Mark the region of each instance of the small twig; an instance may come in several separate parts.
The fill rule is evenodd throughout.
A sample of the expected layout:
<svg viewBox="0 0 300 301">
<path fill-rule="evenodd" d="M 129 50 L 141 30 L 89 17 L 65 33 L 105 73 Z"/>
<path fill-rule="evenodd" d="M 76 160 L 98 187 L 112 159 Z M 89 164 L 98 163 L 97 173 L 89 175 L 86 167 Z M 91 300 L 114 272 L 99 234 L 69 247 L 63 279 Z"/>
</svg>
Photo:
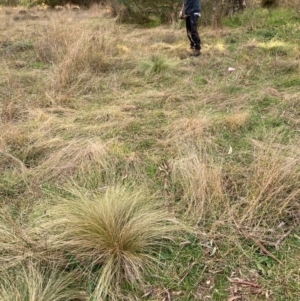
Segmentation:
<svg viewBox="0 0 300 301">
<path fill-rule="evenodd" d="M 280 245 L 287 236 L 289 236 L 292 231 L 293 231 L 294 227 L 292 228 L 286 233 L 279 238 L 274 245 L 276 250 L 279 250 L 279 247 Z"/>
<path fill-rule="evenodd" d="M 189 267 L 184 273 L 182 277 L 178 283 L 179 284 L 181 284 L 188 275 L 192 269 L 195 264 L 196 266 L 197 262 L 193 262 Z"/>
<path fill-rule="evenodd" d="M 233 217 L 233 220 L 238 231 L 245 237 L 251 240 L 260 248 L 262 252 L 276 261 L 280 264 L 282 265 L 282 262 L 274 255 L 270 252 L 263 246 L 261 242 L 249 235 L 241 229 L 240 224 L 239 226 Z"/>
<path fill-rule="evenodd" d="M 260 241 L 266 245 L 273 247 L 277 250 L 279 250 L 279 246 L 288 235 L 293 231 L 294 227 L 292 228 L 286 233 L 279 238 L 276 242 L 272 242 L 264 240 L 262 240 Z"/>
<path fill-rule="evenodd" d="M 227 301 L 232 301 L 240 299 L 242 299 L 242 296 L 232 296 L 234 297 L 230 297 Z"/>
<path fill-rule="evenodd" d="M 152 292 L 152 290 L 148 291 L 142 296 L 142 298 L 146 298 L 150 296 L 151 296 Z"/>
<path fill-rule="evenodd" d="M 169 291 L 167 290 L 169 289 L 164 289 L 164 291 L 167 295 L 166 299 L 167 297 L 167 301 L 173 301 L 171 299 L 171 295 Z"/>
<path fill-rule="evenodd" d="M 243 285 L 249 286 L 257 288 L 258 288 L 262 287 L 258 284 L 252 282 L 239 279 L 235 279 L 229 278 L 228 279 L 231 283 Z"/>
</svg>

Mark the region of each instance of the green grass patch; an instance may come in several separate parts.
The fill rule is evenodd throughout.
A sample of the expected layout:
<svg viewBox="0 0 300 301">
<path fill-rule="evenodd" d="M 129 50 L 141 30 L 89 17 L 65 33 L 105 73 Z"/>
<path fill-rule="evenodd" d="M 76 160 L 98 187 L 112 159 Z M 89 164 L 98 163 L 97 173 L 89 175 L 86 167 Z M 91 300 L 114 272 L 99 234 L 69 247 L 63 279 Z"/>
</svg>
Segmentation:
<svg viewBox="0 0 300 301">
<path fill-rule="evenodd" d="M 300 78 L 298 77 L 296 78 L 285 80 L 282 81 L 277 83 L 277 86 L 280 88 L 287 88 L 296 87 L 300 87 Z"/>
</svg>

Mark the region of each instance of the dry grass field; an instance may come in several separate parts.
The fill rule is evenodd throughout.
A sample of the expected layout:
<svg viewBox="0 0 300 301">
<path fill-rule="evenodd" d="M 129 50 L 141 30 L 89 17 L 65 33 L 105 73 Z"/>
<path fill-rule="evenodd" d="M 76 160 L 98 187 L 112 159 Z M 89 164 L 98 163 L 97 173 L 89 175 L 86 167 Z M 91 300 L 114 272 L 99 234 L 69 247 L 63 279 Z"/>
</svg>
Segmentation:
<svg viewBox="0 0 300 301">
<path fill-rule="evenodd" d="M 87 10 L 69 10 L 51 11 L 44 8 L 0 8 L 0 301 L 68 301 L 141 300 L 164 301 L 213 300 L 260 300 L 293 301 L 300 300 L 300 17 L 298 11 L 279 8 L 275 10 L 251 9 L 224 20 L 222 28 L 200 27 L 199 31 L 203 42 L 202 55 L 198 58 L 188 57 L 188 43 L 182 23 L 149 27 L 118 23 L 102 8 L 95 6 Z"/>
</svg>

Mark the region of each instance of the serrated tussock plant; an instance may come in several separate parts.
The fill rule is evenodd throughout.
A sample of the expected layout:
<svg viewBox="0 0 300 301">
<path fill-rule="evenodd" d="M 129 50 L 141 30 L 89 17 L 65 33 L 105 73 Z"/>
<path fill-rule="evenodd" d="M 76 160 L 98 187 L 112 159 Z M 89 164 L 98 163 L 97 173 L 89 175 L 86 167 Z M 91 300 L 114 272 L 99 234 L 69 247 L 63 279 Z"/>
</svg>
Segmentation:
<svg viewBox="0 0 300 301">
<path fill-rule="evenodd" d="M 188 142 L 185 147 L 178 149 L 180 155 L 172 163 L 172 169 L 171 182 L 181 196 L 181 204 L 186 215 L 191 219 L 200 220 L 209 217 L 214 217 L 223 214 L 225 209 L 224 204 L 225 197 L 222 185 L 222 167 L 219 162 L 214 162 L 209 155 L 212 151 L 209 146 L 199 143 L 195 143 Z"/>
<path fill-rule="evenodd" d="M 36 249 L 37 243 L 32 239 L 31 230 L 29 226 L 25 225 L 19 225 L 14 221 L 12 217 L 6 210 L 2 209 L 0 211 L 0 271 L 16 266 L 21 263 L 25 261 L 30 260 L 34 252 L 33 250 Z M 4 300 L 0 298 L 1 301 Z M 1 273 L 0 276 L 1 279 Z"/>
<path fill-rule="evenodd" d="M 159 55 L 152 55 L 150 59 L 144 60 L 140 62 L 139 66 L 139 70 L 147 76 L 158 74 L 160 74 L 164 72 L 170 68 L 175 66 L 177 64 Z"/>
<path fill-rule="evenodd" d="M 108 153 L 107 146 L 99 139 L 91 138 L 93 139 L 73 139 L 63 147 L 49 156 L 37 170 L 37 177 L 44 179 L 54 178 L 58 179 L 67 176 L 71 176 L 80 171 L 82 173 L 88 173 L 95 169 L 100 172 L 102 170 L 107 170 L 111 167 L 109 165 L 110 157 Z"/>
<path fill-rule="evenodd" d="M 106 189 L 105 193 L 87 194 L 77 190 L 71 193 L 75 196 L 63 200 L 47 213 L 49 217 L 43 227 L 50 229 L 48 247 L 54 251 L 65 252 L 74 256 L 79 263 L 97 271 L 97 281 L 94 292 L 96 300 L 101 300 L 106 296 L 119 293 L 122 283 L 137 283 L 142 282 L 144 272 L 151 270 L 153 265 L 157 267 L 158 259 L 158 254 L 162 246 L 166 246 L 169 241 L 175 239 L 179 230 L 183 230 L 183 226 L 157 205 L 154 199 L 141 190 L 135 191 L 120 187 Z"/>
<path fill-rule="evenodd" d="M 75 283 L 75 282 L 78 277 L 71 273 L 67 274 L 58 270 L 55 266 L 46 268 L 38 264 L 31 263 L 21 266 L 21 269 L 14 269 L 2 273 L 0 283 L 0 301 L 37 301 L 41 300 L 46 301 L 60 301 L 83 300 L 85 295 Z"/>
<path fill-rule="evenodd" d="M 248 176 L 246 186 L 246 195 L 239 204 L 241 217 L 239 217 L 240 221 L 249 226 L 260 225 L 268 226 L 273 225 L 277 225 L 283 220 L 289 221 L 289 223 L 297 223 L 297 217 L 300 207 L 299 203 L 300 193 L 300 153 L 297 147 L 285 146 L 268 141 L 264 143 L 254 140 L 252 140 L 255 150 L 255 156 L 253 162 L 249 165 Z"/>
</svg>

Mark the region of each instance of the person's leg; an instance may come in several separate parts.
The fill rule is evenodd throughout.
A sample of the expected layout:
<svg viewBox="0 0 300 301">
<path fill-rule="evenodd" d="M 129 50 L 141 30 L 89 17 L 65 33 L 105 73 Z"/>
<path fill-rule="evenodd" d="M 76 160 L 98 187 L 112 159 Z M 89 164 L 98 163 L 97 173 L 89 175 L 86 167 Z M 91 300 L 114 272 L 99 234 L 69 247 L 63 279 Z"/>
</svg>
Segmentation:
<svg viewBox="0 0 300 301">
<path fill-rule="evenodd" d="M 192 31 L 191 22 L 191 18 L 192 17 L 189 16 L 185 17 L 186 27 L 187 35 L 190 42 L 190 46 L 193 50 L 195 48 L 195 44 L 192 38 Z"/>
<path fill-rule="evenodd" d="M 191 39 L 193 42 L 196 50 L 200 51 L 201 47 L 201 41 L 200 37 L 198 33 L 198 20 L 199 16 L 194 14 L 190 16 L 191 35 Z"/>
</svg>

